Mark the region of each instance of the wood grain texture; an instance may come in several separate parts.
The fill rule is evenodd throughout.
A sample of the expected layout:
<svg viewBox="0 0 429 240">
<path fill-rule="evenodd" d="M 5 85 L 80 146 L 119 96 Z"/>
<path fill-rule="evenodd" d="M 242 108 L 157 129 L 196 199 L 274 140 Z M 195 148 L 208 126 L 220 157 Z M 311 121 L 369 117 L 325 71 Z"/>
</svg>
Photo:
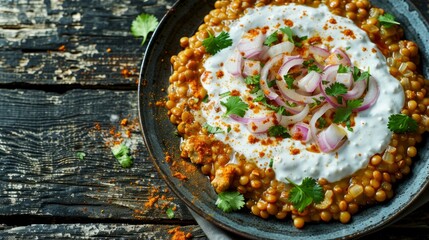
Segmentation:
<svg viewBox="0 0 429 240">
<path fill-rule="evenodd" d="M 0 216 L 23 215 L 80 218 L 88 218 L 118 220 L 155 220 L 168 219 L 163 208 L 145 208 L 144 204 L 149 200 L 153 187 L 159 188 L 159 196 L 174 197 L 156 172 L 144 146 L 139 129 L 135 129 L 130 138 L 126 140 L 133 150 L 135 159 L 134 167 L 127 169 L 121 168 L 105 144 L 109 137 L 108 128 L 118 125 L 122 117 L 137 118 L 137 95 L 134 91 L 74 90 L 61 94 L 30 90 L 0 90 L 0 163 Z M 183 203 L 175 199 L 169 205 L 178 207 L 174 219 L 193 220 Z M 76 151 L 82 151 L 87 154 L 84 160 L 77 160 Z M 93 128 L 97 122 L 103 129 L 98 131 Z M 1 221 L 8 220 L 3 217 Z"/>
<path fill-rule="evenodd" d="M 0 232 L 0 239 L 38 239 L 90 239 L 104 239 L 108 238 L 115 239 L 119 238 L 124 239 L 145 239 L 149 240 L 164 239 L 168 239 L 173 236 L 167 232 L 177 227 L 177 225 L 149 225 L 151 224 L 139 225 L 113 224 L 58 224 L 54 225 L 48 224 L 35 224 L 30 226 L 7 228 Z M 191 233 L 193 237 L 192 239 L 198 239 L 200 240 L 207 239 L 198 225 L 191 225 L 189 226 L 180 226 L 179 230 L 187 233 Z"/>
<path fill-rule="evenodd" d="M 11 83 L 42 84 L 53 84 L 110 85 L 121 84 L 135 86 L 144 49 L 140 44 L 140 41 L 131 36 L 130 29 L 131 23 L 137 15 L 143 12 L 154 14 L 159 20 L 176 1 L 172 0 L 155 1 L 125 0 L 70 1 L 40 0 L 21 1 L 17 0 L 0 0 L 0 74 L 1 84 Z M 121 73 L 123 69 L 130 71 L 125 77 Z"/>
</svg>

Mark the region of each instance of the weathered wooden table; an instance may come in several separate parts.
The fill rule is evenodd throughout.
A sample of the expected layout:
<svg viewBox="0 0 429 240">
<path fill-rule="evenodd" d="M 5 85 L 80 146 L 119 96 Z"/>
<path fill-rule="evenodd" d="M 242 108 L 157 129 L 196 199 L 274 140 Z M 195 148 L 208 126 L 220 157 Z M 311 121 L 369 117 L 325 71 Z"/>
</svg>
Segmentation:
<svg viewBox="0 0 429 240">
<path fill-rule="evenodd" d="M 157 239 L 169 239 L 173 234 L 172 230 L 180 225 L 180 230 L 193 235 L 193 239 L 206 239 L 205 235 L 196 223 L 183 203 L 172 194 L 153 167 L 142 140 L 137 121 L 137 85 L 139 68 L 146 45 L 140 47 L 140 41 L 133 38 L 129 32 L 131 21 L 142 12 L 154 14 L 160 19 L 173 6 L 174 0 L 95 0 L 91 1 L 81 0 L 0 0 L 0 239 L 8 238 L 101 237 Z M 429 238 L 429 203 L 404 219 L 372 236 L 387 239 L 412 239 Z M 134 168 L 122 169 L 109 151 L 112 143 L 122 139 L 130 144 L 135 156 Z M 428 1 L 413 0 L 426 15 Z M 175 218 L 169 219 L 166 214 L 166 208 L 174 207 Z M 79 159 L 78 153 L 85 153 L 83 160 Z"/>
</svg>

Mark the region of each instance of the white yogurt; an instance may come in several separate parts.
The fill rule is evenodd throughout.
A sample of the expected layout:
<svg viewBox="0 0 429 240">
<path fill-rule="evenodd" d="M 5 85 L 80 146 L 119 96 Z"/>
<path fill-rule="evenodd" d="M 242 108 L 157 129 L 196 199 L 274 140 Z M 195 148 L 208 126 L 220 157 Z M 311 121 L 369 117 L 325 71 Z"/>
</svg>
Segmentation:
<svg viewBox="0 0 429 240">
<path fill-rule="evenodd" d="M 370 40 L 364 31 L 358 28 L 351 20 L 331 14 L 325 5 L 321 5 L 317 8 L 291 4 L 284 6 L 269 6 L 247 10 L 247 14 L 231 24 L 229 33 L 233 42 L 232 46 L 224 49 L 207 60 L 204 65 L 206 71 L 203 84 L 209 95 L 209 102 L 202 105 L 201 114 L 206 119 L 208 124 L 224 129 L 225 133 L 214 134 L 216 138 L 231 146 L 235 152 L 242 154 L 250 161 L 254 161 L 262 168 L 266 167 L 273 158 L 273 168 L 279 181 L 285 182 L 286 177 L 296 182 L 301 182 L 304 177 L 311 177 L 316 179 L 324 178 L 331 182 L 344 178 L 367 166 L 370 157 L 385 150 L 391 139 L 392 134 L 387 127 L 388 118 L 391 114 L 400 113 L 404 103 L 404 93 L 399 81 L 390 75 L 384 56 Z M 375 78 L 380 88 L 380 95 L 376 103 L 369 109 L 358 113 L 352 132 L 346 130 L 348 140 L 339 150 L 329 153 L 315 153 L 305 149 L 309 146 L 292 139 L 285 139 L 269 144 L 264 144 L 263 140 L 271 139 L 265 134 L 251 134 L 245 126 L 227 117 L 223 117 L 225 109 L 219 102 L 227 100 L 218 96 L 224 92 L 236 90 L 240 91 L 242 100 L 246 98 L 248 88 L 241 78 L 234 77 L 225 71 L 223 64 L 233 52 L 242 36 L 251 29 L 268 26 L 267 36 L 285 25 L 286 18 L 294 23 L 292 30 L 298 36 L 320 36 L 324 44 L 332 48 L 339 47 L 346 50 L 353 64 L 363 70 L 370 70 L 371 75 Z M 249 109 L 244 117 L 256 117 L 265 116 L 264 110 L 256 114 Z M 354 38 L 344 34 L 345 29 L 352 30 Z M 222 78 L 218 78 L 215 73 L 221 70 L 226 73 Z M 259 139 L 255 144 L 248 141 L 251 135 Z M 299 154 L 294 155 L 290 153 L 290 148 L 299 149 Z M 232 127 L 231 131 L 227 133 L 228 126 Z"/>
</svg>

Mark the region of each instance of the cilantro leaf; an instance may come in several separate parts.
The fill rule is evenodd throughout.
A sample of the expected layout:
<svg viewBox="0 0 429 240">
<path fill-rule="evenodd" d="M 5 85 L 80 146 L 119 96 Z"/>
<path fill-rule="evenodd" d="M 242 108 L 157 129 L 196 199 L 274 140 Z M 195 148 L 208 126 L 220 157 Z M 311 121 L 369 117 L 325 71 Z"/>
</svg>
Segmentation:
<svg viewBox="0 0 429 240">
<path fill-rule="evenodd" d="M 241 209 L 244 205 L 245 204 L 243 195 L 238 192 L 231 192 L 225 191 L 227 192 L 223 192 L 219 193 L 216 202 L 217 207 L 224 211 L 225 212 L 229 212 Z"/>
<path fill-rule="evenodd" d="M 206 95 L 202 100 L 203 103 L 207 103 L 208 101 L 208 95 Z"/>
<path fill-rule="evenodd" d="M 172 208 L 168 208 L 166 211 L 167 217 L 170 219 L 174 218 L 175 215 L 173 209 Z"/>
<path fill-rule="evenodd" d="M 209 37 L 203 40 L 203 43 L 202 43 L 206 50 L 206 52 L 210 53 L 212 55 L 216 54 L 219 51 L 232 45 L 233 42 L 229 35 L 230 34 L 226 32 L 222 32 L 216 37 L 214 37 L 209 31 Z"/>
<path fill-rule="evenodd" d="M 369 71 L 365 71 L 363 72 L 358 68 L 355 66 L 352 73 L 354 81 L 356 82 L 362 80 L 368 80 L 371 75 L 370 75 Z"/>
<path fill-rule="evenodd" d="M 230 114 L 234 114 L 238 116 L 243 117 L 248 109 L 248 104 L 247 104 L 240 99 L 240 97 L 236 96 L 232 96 L 227 99 L 227 102 L 221 102 L 221 106 L 222 105 L 226 107 L 226 114 L 225 112 L 224 116 L 229 116 Z"/>
<path fill-rule="evenodd" d="M 252 76 L 247 76 L 244 80 L 245 83 L 249 85 L 259 85 L 260 79 L 260 75 L 256 75 Z"/>
<path fill-rule="evenodd" d="M 418 123 L 412 118 L 404 114 L 394 114 L 389 117 L 388 122 L 388 127 L 392 132 L 399 133 L 405 133 L 416 132 L 418 129 Z"/>
<path fill-rule="evenodd" d="M 86 153 L 82 152 L 76 152 L 76 157 L 80 160 L 84 160 L 86 155 Z"/>
<path fill-rule="evenodd" d="M 324 198 L 324 192 L 322 187 L 317 183 L 315 179 L 307 177 L 303 179 L 302 184 L 298 185 L 289 179 L 287 177 L 286 179 L 289 183 L 293 185 L 293 188 L 290 190 L 288 199 L 299 212 L 303 212 L 307 206 L 309 206 L 312 202 L 317 204 L 321 202 Z"/>
<path fill-rule="evenodd" d="M 127 168 L 131 167 L 133 163 L 133 159 L 130 154 L 130 150 L 127 146 L 123 144 L 119 144 L 119 145 L 114 146 L 110 149 L 112 153 L 123 168 Z"/>
<path fill-rule="evenodd" d="M 157 18 L 154 15 L 143 13 L 139 15 L 138 15 L 131 25 L 131 32 L 134 37 L 142 37 L 143 39 L 141 44 L 142 46 L 145 42 L 148 34 L 156 29 L 158 22 Z"/>
<path fill-rule="evenodd" d="M 314 64 L 312 65 L 311 65 L 307 68 L 310 73 L 310 71 L 314 71 L 320 73 L 323 71 L 316 65 Z"/>
<path fill-rule="evenodd" d="M 340 63 L 337 73 L 345 73 L 349 72 L 349 68 L 348 67 L 341 64 Z"/>
<path fill-rule="evenodd" d="M 265 42 L 264 40 L 264 45 L 268 46 L 269 47 L 274 43 L 278 41 L 278 34 L 279 33 L 275 32 L 271 34 L 266 38 Z"/>
<path fill-rule="evenodd" d="M 302 47 L 302 45 L 301 41 L 306 40 L 307 38 L 307 36 L 301 37 L 299 37 L 293 34 L 293 32 L 290 27 L 282 27 L 284 28 L 280 28 L 280 31 L 284 33 L 288 38 L 288 42 L 289 41 L 294 44 L 294 45 L 298 47 Z"/>
<path fill-rule="evenodd" d="M 212 126 L 207 123 L 204 123 L 203 126 L 207 131 L 208 132 L 212 134 L 223 133 L 225 132 L 221 129 L 222 128 Z"/>
<path fill-rule="evenodd" d="M 346 107 L 341 107 L 337 108 L 335 113 L 333 121 L 336 123 L 347 123 L 350 119 L 351 113 L 352 115 L 353 110 L 361 106 L 363 102 L 363 99 L 358 99 L 356 100 L 348 100 L 346 103 Z"/>
<path fill-rule="evenodd" d="M 270 158 L 269 167 L 269 168 L 273 168 L 273 161 L 275 160 L 271 159 Z"/>
<path fill-rule="evenodd" d="M 270 88 L 276 85 L 276 80 L 271 80 L 273 81 L 268 81 L 268 83 L 267 84 L 269 88 L 270 86 Z"/>
<path fill-rule="evenodd" d="M 268 136 L 273 137 L 279 137 L 286 138 L 290 138 L 290 134 L 288 133 L 288 129 L 280 125 L 276 125 L 271 127 L 268 129 Z"/>
<path fill-rule="evenodd" d="M 292 76 L 289 74 L 285 75 L 283 77 L 286 82 L 289 89 L 293 89 L 293 84 L 294 80 Z"/>
<path fill-rule="evenodd" d="M 321 117 L 321 119 L 320 117 L 317 121 L 317 128 L 320 129 L 324 129 L 326 127 L 327 123 L 326 119 Z"/>
<path fill-rule="evenodd" d="M 337 82 L 336 82 L 332 84 L 325 89 L 326 94 L 330 96 L 336 97 L 341 95 L 346 94 L 348 89 L 347 88 L 344 84 Z"/>
<path fill-rule="evenodd" d="M 394 25 L 400 25 L 400 23 L 396 21 L 395 22 L 395 18 L 392 14 L 388 13 L 383 14 L 385 15 L 380 15 L 378 18 L 378 20 L 382 26 L 386 27 L 384 28 L 389 28 L 393 26 Z"/>
</svg>

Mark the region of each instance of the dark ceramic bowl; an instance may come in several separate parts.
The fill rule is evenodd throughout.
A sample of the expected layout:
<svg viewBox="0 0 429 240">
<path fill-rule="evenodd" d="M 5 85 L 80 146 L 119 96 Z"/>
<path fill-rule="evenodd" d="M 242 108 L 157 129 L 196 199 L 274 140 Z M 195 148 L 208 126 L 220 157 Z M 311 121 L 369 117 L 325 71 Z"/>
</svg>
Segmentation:
<svg viewBox="0 0 429 240">
<path fill-rule="evenodd" d="M 361 236 L 375 231 L 395 221 L 412 206 L 429 182 L 429 143 L 425 140 L 420 146 L 420 151 L 412 169 L 412 173 L 403 180 L 396 188 L 396 195 L 390 201 L 364 209 L 354 216 L 349 224 L 342 224 L 337 222 L 314 224 L 309 224 L 302 230 L 296 229 L 290 221 L 281 221 L 274 219 L 264 220 L 251 214 L 247 210 L 231 213 L 225 213 L 216 207 L 215 202 L 217 197 L 206 176 L 197 171 L 184 182 L 172 176 L 170 165 L 164 161 L 166 151 L 173 154 L 173 158 L 178 161 L 182 161 L 179 156 L 179 145 L 180 139 L 174 135 L 175 128 L 168 119 L 167 112 L 164 108 L 155 106 L 154 102 L 166 98 L 166 90 L 169 84 L 168 80 L 172 70 L 170 63 L 170 57 L 180 51 L 179 40 L 182 36 L 192 36 L 202 22 L 203 17 L 212 9 L 214 4 L 214 0 L 183 0 L 177 2 L 162 20 L 158 28 L 153 35 L 146 52 L 142 66 L 139 90 L 139 106 L 141 123 L 144 135 L 144 140 L 156 167 L 173 191 L 193 210 L 201 216 L 224 229 L 231 231 L 239 235 L 255 239 L 284 239 L 290 237 L 297 239 L 316 239 L 349 238 Z M 406 31 L 406 38 L 416 41 L 420 47 L 424 75 L 428 77 L 429 35 L 428 24 L 410 1 L 400 0 L 391 1 L 377 0 L 372 1 L 374 5 L 378 6 L 395 15 Z"/>
</svg>

